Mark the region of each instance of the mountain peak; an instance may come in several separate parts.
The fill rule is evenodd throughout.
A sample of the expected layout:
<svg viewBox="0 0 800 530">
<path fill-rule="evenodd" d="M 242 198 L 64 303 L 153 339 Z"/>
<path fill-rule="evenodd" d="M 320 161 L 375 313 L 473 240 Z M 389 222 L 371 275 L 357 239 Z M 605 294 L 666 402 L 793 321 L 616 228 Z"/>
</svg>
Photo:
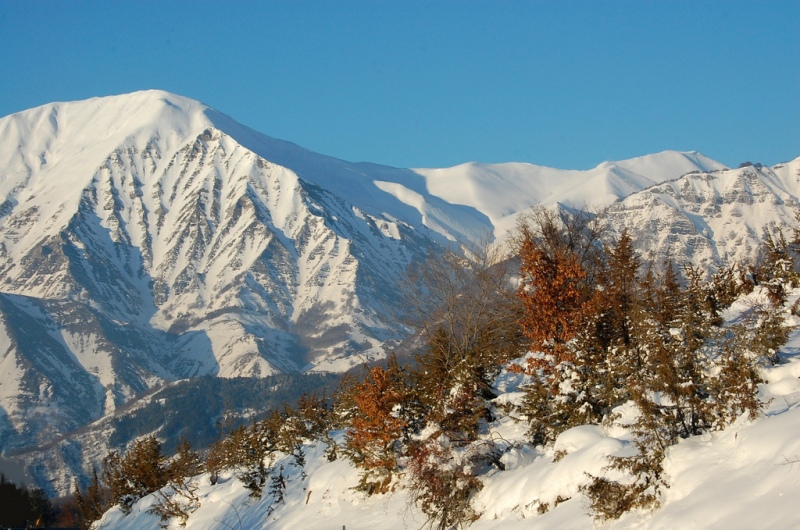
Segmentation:
<svg viewBox="0 0 800 530">
<path fill-rule="evenodd" d="M 38 167 L 42 161 L 51 165 L 68 161 L 72 172 L 90 172 L 110 153 L 124 144 L 142 147 L 153 138 L 161 138 L 167 141 L 184 141 L 187 134 L 198 133 L 212 124 L 206 113 L 210 108 L 197 101 L 158 90 L 149 90 L 114 96 L 98 97 L 80 101 L 52 103 L 0 118 L 0 163 L 10 173 L 27 172 L 27 168 Z"/>
</svg>

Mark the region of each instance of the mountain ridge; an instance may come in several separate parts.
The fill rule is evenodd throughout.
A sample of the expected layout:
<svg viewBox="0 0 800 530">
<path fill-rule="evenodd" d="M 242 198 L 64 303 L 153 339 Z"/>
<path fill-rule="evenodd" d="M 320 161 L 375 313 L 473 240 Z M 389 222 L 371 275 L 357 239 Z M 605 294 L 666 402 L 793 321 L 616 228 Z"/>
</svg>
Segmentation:
<svg viewBox="0 0 800 530">
<path fill-rule="evenodd" d="M 402 304 L 398 284 L 407 269 L 440 249 L 492 237 L 499 242 L 514 228 L 517 216 L 534 205 L 609 206 L 611 224 L 644 228 L 653 220 L 635 214 L 657 199 L 655 189 L 667 190 L 660 196 L 681 196 L 675 182 L 716 178 L 718 174 L 751 175 L 736 200 L 743 201 L 761 179 L 774 180 L 763 192 L 783 194 L 768 223 L 787 218 L 798 191 L 790 181 L 797 161 L 782 167 L 730 169 L 696 152 L 667 151 L 623 161 L 605 162 L 590 170 L 562 170 L 523 163 L 490 164 L 470 163 L 442 169 L 404 169 L 363 162 L 353 163 L 312 152 L 290 142 L 268 137 L 197 101 L 158 90 L 81 101 L 50 104 L 0 118 L 0 352 L 0 451 L 30 448 L 112 414 L 138 394 L 165 382 L 205 375 L 224 377 L 259 377 L 282 372 L 320 371 L 343 372 L 361 363 L 381 359 L 409 333 L 393 314 Z M 672 239 L 651 239 L 640 233 L 640 246 L 686 253 L 689 242 L 702 240 L 701 211 L 693 212 L 674 201 L 653 211 L 670 211 L 664 230 Z M 686 197 L 697 203 L 718 196 L 710 191 Z M 752 249 L 761 234 L 749 234 L 743 249 Z"/>
</svg>

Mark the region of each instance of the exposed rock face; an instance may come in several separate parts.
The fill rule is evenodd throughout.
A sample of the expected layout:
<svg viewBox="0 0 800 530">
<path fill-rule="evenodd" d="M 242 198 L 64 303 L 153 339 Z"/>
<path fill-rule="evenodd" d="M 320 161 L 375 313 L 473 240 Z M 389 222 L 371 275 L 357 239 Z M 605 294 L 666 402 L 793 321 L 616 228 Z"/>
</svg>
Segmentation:
<svg viewBox="0 0 800 530">
<path fill-rule="evenodd" d="M 345 164 L 253 133 L 194 101 L 157 91 L 44 107 L 2 119 L 0 127 L 0 289 L 0 381 L 0 449 L 36 445 L 93 421 L 159 382 L 210 374 L 224 377 L 257 376 L 308 369 L 344 370 L 366 359 L 383 356 L 386 341 L 403 335 L 386 308 L 397 304 L 396 284 L 411 261 L 421 259 L 447 236 L 402 220 L 410 209 L 389 195 L 381 204 L 357 204 L 299 177 L 292 169 L 269 161 L 232 137 L 238 134 L 261 150 L 280 149 L 285 160 L 310 163 L 333 178 L 350 169 Z M 232 134 L 217 128 L 210 116 L 222 121 Z"/>
<path fill-rule="evenodd" d="M 687 262 L 708 270 L 735 263 L 747 264 L 756 259 L 762 241 L 763 229 L 781 228 L 788 238 L 791 234 L 795 213 L 800 205 L 800 158 L 771 168 L 756 166 L 711 172 L 691 173 L 676 180 L 656 185 L 626 198 L 611 206 L 607 215 L 610 227 L 619 233 L 625 227 L 633 237 L 639 250 L 646 255 L 651 254 L 659 261 L 670 257 L 677 265 Z"/>
</svg>

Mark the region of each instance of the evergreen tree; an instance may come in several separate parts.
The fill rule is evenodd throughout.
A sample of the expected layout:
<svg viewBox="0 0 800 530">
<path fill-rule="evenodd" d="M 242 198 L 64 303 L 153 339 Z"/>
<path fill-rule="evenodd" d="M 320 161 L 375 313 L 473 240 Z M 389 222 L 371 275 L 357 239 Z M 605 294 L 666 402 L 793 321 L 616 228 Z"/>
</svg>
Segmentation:
<svg viewBox="0 0 800 530">
<path fill-rule="evenodd" d="M 270 481 L 270 488 L 269 493 L 272 498 L 272 502 L 267 514 L 271 514 L 274 510 L 276 505 L 284 503 L 284 494 L 286 487 L 286 482 L 284 474 L 284 468 L 281 464 L 277 474 L 273 474 Z"/>
<path fill-rule="evenodd" d="M 302 444 L 297 444 L 294 449 L 292 454 L 294 458 L 295 462 L 295 466 L 301 470 L 301 480 L 306 480 L 307 476 L 305 472 L 305 466 L 306 462 L 305 457 L 305 451 Z"/>
<path fill-rule="evenodd" d="M 94 521 L 99 520 L 112 503 L 110 499 L 108 490 L 100 484 L 97 469 L 93 466 L 92 473 L 92 479 L 88 487 L 84 490 L 82 490 L 76 480 L 75 485 L 75 502 L 77 510 L 78 522 L 82 529 L 88 529 Z"/>
<path fill-rule="evenodd" d="M 583 490 L 589 497 L 596 515 L 599 519 L 616 518 L 629 509 L 657 506 L 662 490 L 669 485 L 662 466 L 667 449 L 681 439 L 726 427 L 744 412 L 754 417 L 760 409 L 757 394 L 758 374 L 757 365 L 758 355 L 752 353 L 758 343 L 752 339 L 754 327 L 745 321 L 730 328 L 723 328 L 719 310 L 722 306 L 716 294 L 724 291 L 713 282 L 705 282 L 697 269 L 685 268 L 685 287 L 681 289 L 678 277 L 669 266 L 658 279 L 650 272 L 643 283 L 647 291 L 642 297 L 644 309 L 632 329 L 632 338 L 638 349 L 641 365 L 630 381 L 626 390 L 640 413 L 630 426 L 638 452 L 634 455 L 611 458 L 610 468 L 632 476 L 632 480 L 616 481 L 596 476 Z"/>
<path fill-rule="evenodd" d="M 797 281 L 797 274 L 794 269 L 794 262 L 790 245 L 786 240 L 782 230 L 778 227 L 772 232 L 765 228 L 762 236 L 763 242 L 760 250 L 761 254 L 754 269 L 755 283 L 766 287 L 773 304 L 779 305 L 784 303 L 786 299 L 786 288 L 794 287 Z M 797 238 L 798 231 L 794 237 Z"/>
<path fill-rule="evenodd" d="M 277 448 L 275 432 L 270 429 L 266 422 L 260 422 L 254 421 L 250 427 L 243 430 L 240 436 L 240 459 L 235 468 L 237 477 L 250 492 L 250 496 L 254 498 L 260 498 L 265 485 L 268 472 L 267 459 L 271 460 Z"/>
<path fill-rule="evenodd" d="M 729 266 L 721 269 L 714 274 L 711 279 L 711 287 L 718 310 L 721 311 L 731 306 L 735 300 L 746 291 L 736 266 Z"/>
<path fill-rule="evenodd" d="M 316 438 L 325 433 L 329 430 L 331 422 L 331 411 L 326 397 L 324 393 L 321 396 L 315 391 L 311 393 L 303 393 L 299 399 L 296 406 L 295 415 L 300 419 L 303 424 L 303 437 L 312 439 Z"/>
<path fill-rule="evenodd" d="M 355 398 L 360 381 L 357 375 L 351 371 L 342 376 L 336 389 L 332 397 L 332 408 L 330 416 L 330 427 L 333 429 L 343 429 L 350 425 L 351 420 L 357 413 L 357 406 Z"/>
<path fill-rule="evenodd" d="M 171 481 L 174 481 L 195 476 L 203 471 L 202 461 L 198 453 L 192 449 L 191 444 L 187 439 L 183 438 L 179 443 L 176 455 L 171 460 L 168 465 L 168 474 Z"/>
<path fill-rule="evenodd" d="M 128 452 L 123 456 L 116 451 L 109 454 L 103 461 L 104 469 L 103 473 L 104 479 L 110 490 L 112 501 L 120 506 L 125 513 L 129 513 L 132 506 L 138 499 L 163 487 L 169 478 L 166 460 L 161 451 L 161 443 L 152 435 L 136 441 Z"/>
</svg>

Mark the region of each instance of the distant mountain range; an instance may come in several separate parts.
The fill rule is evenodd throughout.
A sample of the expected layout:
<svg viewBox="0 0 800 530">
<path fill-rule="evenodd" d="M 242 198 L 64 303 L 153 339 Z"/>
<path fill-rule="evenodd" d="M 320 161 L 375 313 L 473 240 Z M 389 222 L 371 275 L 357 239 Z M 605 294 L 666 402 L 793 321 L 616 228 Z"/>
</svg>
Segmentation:
<svg viewBox="0 0 800 530">
<path fill-rule="evenodd" d="M 732 170 L 696 152 L 669 151 L 618 162 L 606 162 L 589 171 L 562 170 L 521 163 L 493 164 L 471 163 L 444 169 L 403 169 L 337 160 L 261 134 L 194 100 L 156 90 L 75 102 L 49 104 L 0 119 L 0 451 L 30 449 L 112 414 L 138 394 L 166 382 L 202 376 L 255 377 L 306 371 L 342 372 L 365 361 L 379 359 L 408 334 L 391 309 L 399 304 L 398 286 L 407 268 L 438 248 L 491 237 L 500 241 L 513 229 L 517 216 L 533 205 L 604 208 L 613 232 L 628 226 L 641 251 L 691 261 L 710 269 L 735 260 L 752 259 L 764 226 L 791 223 L 800 197 L 800 158 L 772 168 L 751 166 Z"/>
</svg>

